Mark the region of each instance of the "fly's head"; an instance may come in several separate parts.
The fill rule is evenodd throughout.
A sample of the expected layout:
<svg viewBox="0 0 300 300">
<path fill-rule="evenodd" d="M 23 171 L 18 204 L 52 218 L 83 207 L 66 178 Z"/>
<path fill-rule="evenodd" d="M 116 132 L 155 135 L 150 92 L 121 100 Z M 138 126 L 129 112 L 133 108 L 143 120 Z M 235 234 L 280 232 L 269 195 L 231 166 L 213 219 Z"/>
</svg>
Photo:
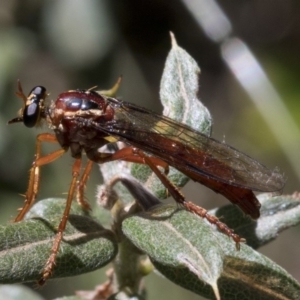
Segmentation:
<svg viewBox="0 0 300 300">
<path fill-rule="evenodd" d="M 41 86 L 37 86 L 32 89 L 27 97 L 24 95 L 22 87 L 20 81 L 18 81 L 18 91 L 16 95 L 23 100 L 23 108 L 20 109 L 17 117 L 9 121 L 8 124 L 16 123 L 21 121 L 26 127 L 31 128 L 40 124 L 41 120 L 46 117 L 45 112 L 45 100 L 47 96 L 45 87 Z"/>
</svg>

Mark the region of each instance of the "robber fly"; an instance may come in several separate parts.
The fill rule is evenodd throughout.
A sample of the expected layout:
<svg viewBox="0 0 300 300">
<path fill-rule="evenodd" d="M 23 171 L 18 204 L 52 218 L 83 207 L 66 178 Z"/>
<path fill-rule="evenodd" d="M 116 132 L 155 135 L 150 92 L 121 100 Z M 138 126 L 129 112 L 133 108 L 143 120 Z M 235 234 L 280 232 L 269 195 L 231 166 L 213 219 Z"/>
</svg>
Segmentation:
<svg viewBox="0 0 300 300">
<path fill-rule="evenodd" d="M 175 200 L 186 209 L 206 219 L 217 226 L 219 230 L 231 237 L 236 242 L 237 248 L 244 239 L 235 234 L 228 226 L 215 217 L 208 214 L 206 210 L 187 200 L 167 177 L 168 165 L 172 166 L 194 180 L 223 195 L 241 208 L 243 212 L 255 219 L 259 217 L 260 204 L 252 191 L 273 192 L 282 191 L 285 181 L 282 175 L 275 171 L 270 170 L 255 160 L 226 144 L 209 137 L 188 126 L 130 103 L 99 93 L 91 89 L 87 90 L 71 90 L 60 94 L 55 102 L 46 105 L 45 100 L 47 96 L 46 89 L 41 86 L 34 87 L 26 98 L 19 81 L 17 95 L 24 101 L 23 106 L 18 116 L 7 123 L 23 122 L 26 127 L 34 127 L 44 121 L 55 134 L 46 133 L 38 134 L 36 142 L 36 155 L 31 169 L 28 187 L 25 197 L 25 204 L 14 221 L 21 221 L 35 200 L 38 192 L 40 180 L 40 167 L 57 159 L 69 150 L 75 159 L 72 171 L 72 179 L 63 216 L 58 228 L 51 254 L 45 266 L 39 283 L 42 284 L 51 276 L 68 217 L 71 203 L 75 193 L 79 193 L 79 203 L 86 208 L 90 208 L 83 196 L 83 190 L 93 163 L 103 163 L 115 160 L 121 160 L 148 165 L 158 177 Z M 98 149 L 107 144 L 123 141 L 127 146 L 113 153 L 100 153 Z M 41 147 L 42 142 L 59 143 L 61 148 L 49 154 L 42 156 Z M 80 179 L 81 156 L 84 151 L 87 155 L 88 163 Z M 158 167 L 164 168 L 164 173 Z"/>
</svg>

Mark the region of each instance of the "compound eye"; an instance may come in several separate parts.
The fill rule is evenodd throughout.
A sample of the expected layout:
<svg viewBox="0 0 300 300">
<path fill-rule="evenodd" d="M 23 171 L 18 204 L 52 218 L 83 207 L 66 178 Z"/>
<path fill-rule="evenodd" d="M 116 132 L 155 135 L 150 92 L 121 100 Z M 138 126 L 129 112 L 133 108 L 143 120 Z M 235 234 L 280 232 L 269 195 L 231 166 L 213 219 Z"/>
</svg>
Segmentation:
<svg viewBox="0 0 300 300">
<path fill-rule="evenodd" d="M 35 126 L 38 122 L 40 118 L 40 114 L 43 104 L 44 106 L 43 101 L 46 97 L 46 90 L 44 87 L 40 86 L 36 86 L 30 92 L 26 102 L 26 105 L 23 112 L 23 122 L 25 126 L 30 128 Z"/>
<path fill-rule="evenodd" d="M 32 102 L 32 103 L 26 106 L 23 113 L 23 122 L 25 126 L 30 128 L 35 126 L 37 123 L 39 119 L 40 115 L 40 108 L 38 103 L 34 102 Z"/>
<path fill-rule="evenodd" d="M 39 98 L 44 99 L 46 95 L 46 88 L 42 86 L 37 86 L 33 88 L 30 92 L 28 96 L 28 98 L 33 95 L 37 96 Z"/>
</svg>

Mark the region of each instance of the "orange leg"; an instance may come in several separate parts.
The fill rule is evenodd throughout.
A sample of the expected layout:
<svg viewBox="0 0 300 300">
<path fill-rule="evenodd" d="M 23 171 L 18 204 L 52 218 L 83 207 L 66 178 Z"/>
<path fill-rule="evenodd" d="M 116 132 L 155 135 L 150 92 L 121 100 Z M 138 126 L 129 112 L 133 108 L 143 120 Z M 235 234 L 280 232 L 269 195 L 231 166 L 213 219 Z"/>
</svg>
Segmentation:
<svg viewBox="0 0 300 300">
<path fill-rule="evenodd" d="M 45 156 L 41 156 L 41 148 L 42 142 L 58 143 L 55 135 L 48 133 L 38 134 L 36 142 L 35 159 L 32 166 L 30 170 L 30 174 L 28 187 L 25 195 L 25 199 L 24 206 L 20 210 L 17 216 L 14 221 L 15 222 L 21 221 L 35 201 L 39 189 L 40 181 L 40 167 L 43 165 L 48 164 L 57 159 L 64 154 L 68 150 L 64 149 L 60 149 L 53 152 Z"/>
<path fill-rule="evenodd" d="M 58 229 L 54 241 L 51 251 L 51 255 L 47 261 L 43 271 L 42 276 L 38 283 L 42 286 L 45 282 L 51 275 L 55 266 L 56 257 L 58 253 L 61 241 L 63 237 L 63 233 L 66 227 L 67 222 L 73 198 L 76 191 L 77 185 L 77 181 L 79 176 L 81 164 L 81 159 L 76 159 L 73 165 L 72 174 L 72 179 L 69 190 L 65 208 L 62 218 L 59 224 Z"/>
<path fill-rule="evenodd" d="M 216 225 L 218 229 L 233 239 L 236 243 L 237 248 L 239 248 L 239 243 L 245 241 L 225 224 L 219 221 L 219 219 L 208 214 L 206 210 L 186 200 L 174 184 L 170 181 L 166 175 L 168 171 L 168 164 L 157 158 L 147 156 L 144 152 L 133 147 L 126 147 L 112 154 L 100 153 L 96 151 L 87 152 L 87 155 L 90 159 L 80 180 L 78 180 L 81 163 L 81 159 L 76 159 L 73 166 L 72 173 L 72 181 L 70 187 L 64 212 L 57 231 L 51 251 L 51 254 L 45 265 L 39 284 L 42 286 L 51 275 L 55 266 L 56 257 L 58 253 L 60 245 L 67 222 L 74 194 L 77 192 L 77 200 L 84 208 L 89 208 L 88 204 L 84 199 L 84 188 L 91 170 L 93 162 L 103 163 L 115 160 L 120 160 L 144 164 L 148 165 L 161 181 L 176 201 L 178 203 L 183 206 L 188 210 L 206 219 L 211 223 Z M 43 134 L 38 136 L 36 150 L 36 158 L 30 172 L 30 180 L 28 189 L 26 195 L 26 200 L 33 198 L 34 200 L 28 203 L 25 200 L 25 205 L 20 214 L 22 218 L 34 201 L 38 190 L 39 182 L 39 167 L 43 165 L 51 162 L 61 156 L 67 150 L 61 149 L 40 158 L 41 150 L 41 141 L 56 142 L 55 136 L 48 134 Z M 163 174 L 158 168 L 158 166 L 163 167 L 165 171 Z M 24 210 L 25 212 L 21 215 Z"/>
</svg>

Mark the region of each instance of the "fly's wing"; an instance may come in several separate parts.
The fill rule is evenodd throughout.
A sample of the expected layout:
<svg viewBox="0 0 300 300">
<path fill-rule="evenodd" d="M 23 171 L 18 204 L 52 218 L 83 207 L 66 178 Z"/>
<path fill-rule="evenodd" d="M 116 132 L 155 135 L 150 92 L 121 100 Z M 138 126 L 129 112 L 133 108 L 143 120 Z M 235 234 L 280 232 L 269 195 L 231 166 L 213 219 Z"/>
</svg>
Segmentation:
<svg viewBox="0 0 300 300">
<path fill-rule="evenodd" d="M 129 144 L 139 148 L 158 157 L 177 169 L 185 173 L 193 179 L 202 182 L 196 178 L 199 176 L 210 178 L 223 183 L 234 186 L 257 191 L 268 192 L 272 192 L 281 191 L 284 185 L 285 180 L 281 174 L 276 170 L 271 170 L 245 154 L 224 143 L 218 141 L 200 133 L 185 125 L 132 104 L 111 98 L 107 98 L 109 105 L 113 107 L 115 111 L 114 121 L 100 124 L 94 122 L 92 126 Z"/>
</svg>

